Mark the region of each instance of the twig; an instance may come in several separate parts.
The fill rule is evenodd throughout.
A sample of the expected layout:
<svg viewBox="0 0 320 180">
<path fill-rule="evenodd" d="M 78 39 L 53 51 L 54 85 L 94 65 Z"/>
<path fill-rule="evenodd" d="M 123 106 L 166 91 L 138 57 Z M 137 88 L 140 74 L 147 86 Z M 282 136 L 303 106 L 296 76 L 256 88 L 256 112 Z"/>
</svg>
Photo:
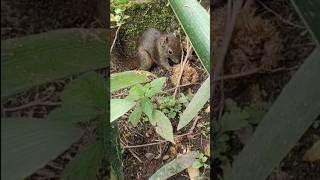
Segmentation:
<svg viewBox="0 0 320 180">
<path fill-rule="evenodd" d="M 158 142 L 154 142 L 145 144 L 135 145 L 124 145 L 123 141 L 122 144 L 124 149 L 133 148 L 137 148 L 150 146 L 157 145 L 168 142 L 170 142 L 165 140 L 161 140 Z M 175 136 L 174 138 L 178 138 L 192 134 L 194 133 L 192 133 L 188 132 L 188 133 L 180 135 Z M 198 134 L 194 134 L 196 135 L 200 134 L 201 133 L 196 133 Z"/>
<path fill-rule="evenodd" d="M 130 149 L 127 150 L 141 163 L 143 163 L 143 162 L 135 153 L 135 152 Z M 121 144 L 125 144 L 123 141 L 123 140 L 120 139 Z"/>
<path fill-rule="evenodd" d="M 115 36 L 112 44 L 110 50 L 110 54 L 112 51 L 114 46 L 119 32 L 121 26 L 121 25 L 117 27 L 119 28 L 117 28 Z"/>
<path fill-rule="evenodd" d="M 125 149 L 132 148 L 136 148 L 150 146 L 156 145 L 168 142 L 169 141 L 162 140 L 162 141 L 150 143 L 146 144 L 136 145 L 129 146 L 131 145 L 124 145 L 123 148 Z"/>
<path fill-rule="evenodd" d="M 278 18 L 284 23 L 298 28 L 305 29 L 305 27 L 301 25 L 293 23 L 288 20 L 284 18 L 280 15 L 265 4 L 261 1 L 259 0 L 256 1 L 267 10 L 273 14 Z"/>
<path fill-rule="evenodd" d="M 47 101 L 41 102 L 33 101 L 35 102 L 31 102 L 27 104 L 24 104 L 20 106 L 12 107 L 8 108 L 4 108 L 4 111 L 7 112 L 17 111 L 23 109 L 34 106 L 38 105 L 49 106 L 57 106 L 61 105 L 61 102 L 51 102 Z"/>
<path fill-rule="evenodd" d="M 179 87 L 182 87 L 189 86 L 197 84 L 200 84 L 198 83 L 189 83 L 181 85 L 177 86 Z M 171 91 L 176 89 L 174 88 L 172 88 L 165 91 Z"/>
<path fill-rule="evenodd" d="M 177 93 L 177 91 L 179 87 L 180 83 L 183 73 L 184 67 L 187 62 L 187 60 L 192 51 L 192 48 L 191 43 L 188 47 L 187 53 L 185 57 L 183 62 L 181 63 L 180 67 L 180 71 L 179 76 L 177 80 L 177 82 L 173 96 L 175 97 Z"/>
<path fill-rule="evenodd" d="M 197 123 L 200 118 L 200 116 L 196 116 L 194 119 L 194 122 L 192 126 L 189 131 L 189 134 L 193 133 L 193 131 L 195 128 Z"/>
<path fill-rule="evenodd" d="M 264 69 L 260 68 L 255 68 L 253 69 L 248 71 L 235 74 L 225 75 L 221 77 L 219 77 L 213 80 L 215 81 L 226 80 L 240 78 L 246 76 L 252 75 L 253 74 L 266 72 L 266 73 L 270 72 L 273 73 L 281 71 L 290 71 L 298 69 L 299 65 L 288 68 L 283 67 L 277 68 L 267 71 L 261 71 Z"/>
<path fill-rule="evenodd" d="M 236 4 L 233 4 L 231 0 L 228 1 L 228 6 L 225 30 L 225 32 L 222 46 L 219 48 L 217 58 L 217 66 L 215 69 L 215 71 L 213 77 L 211 92 L 212 96 L 216 95 L 215 94 L 216 85 L 217 85 L 216 80 L 221 73 L 224 62 L 228 49 L 229 45 L 231 41 L 232 34 L 234 29 L 237 15 L 239 12 L 243 3 L 243 0 L 238 0 L 234 2 Z"/>
</svg>

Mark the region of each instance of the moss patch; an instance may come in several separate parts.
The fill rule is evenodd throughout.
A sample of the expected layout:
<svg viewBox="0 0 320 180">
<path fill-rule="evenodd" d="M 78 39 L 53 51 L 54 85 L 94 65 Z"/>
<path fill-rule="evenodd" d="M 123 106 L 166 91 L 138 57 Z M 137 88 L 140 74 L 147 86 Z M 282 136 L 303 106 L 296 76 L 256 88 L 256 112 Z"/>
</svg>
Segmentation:
<svg viewBox="0 0 320 180">
<path fill-rule="evenodd" d="M 163 32 L 172 32 L 179 28 L 179 24 L 170 6 L 167 6 L 167 1 L 163 0 L 157 1 L 151 1 L 147 3 L 136 3 L 131 5 L 124 13 L 130 16 L 130 17 L 122 27 L 121 27 L 118 38 L 118 45 L 122 50 L 124 55 L 128 56 L 132 56 L 136 54 L 137 50 L 137 44 L 139 36 L 148 28 L 154 28 L 158 29 Z"/>
</svg>

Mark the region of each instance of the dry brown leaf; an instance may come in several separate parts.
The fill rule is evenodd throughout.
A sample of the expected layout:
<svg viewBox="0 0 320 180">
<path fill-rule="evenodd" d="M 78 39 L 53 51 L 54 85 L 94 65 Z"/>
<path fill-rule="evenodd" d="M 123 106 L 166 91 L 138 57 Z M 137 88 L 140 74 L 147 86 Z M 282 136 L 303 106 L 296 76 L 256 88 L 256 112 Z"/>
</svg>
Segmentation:
<svg viewBox="0 0 320 180">
<path fill-rule="evenodd" d="M 317 161 L 319 161 L 320 159 L 320 140 L 319 140 L 315 143 L 314 143 L 312 147 L 308 150 L 307 151 L 303 157 L 303 160 L 306 161 L 312 162 Z"/>
<path fill-rule="evenodd" d="M 209 157 L 210 157 L 210 143 L 209 143 L 207 144 L 206 145 L 204 150 L 204 154 Z"/>
<path fill-rule="evenodd" d="M 193 168 L 192 166 L 187 169 L 187 170 L 190 180 L 197 180 L 197 176 L 198 178 L 200 176 L 200 172 L 199 169 L 195 168 Z"/>
<path fill-rule="evenodd" d="M 210 105 L 208 105 L 208 106 L 205 110 L 206 113 L 210 113 Z"/>
</svg>

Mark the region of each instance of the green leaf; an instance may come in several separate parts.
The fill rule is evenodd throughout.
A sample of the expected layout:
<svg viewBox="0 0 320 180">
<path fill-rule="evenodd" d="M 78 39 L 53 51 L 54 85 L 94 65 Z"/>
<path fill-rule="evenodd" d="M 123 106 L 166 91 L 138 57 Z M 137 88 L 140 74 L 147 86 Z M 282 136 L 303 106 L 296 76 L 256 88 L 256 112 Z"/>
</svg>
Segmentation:
<svg viewBox="0 0 320 180">
<path fill-rule="evenodd" d="M 165 77 L 161 77 L 163 78 L 159 78 L 154 80 L 150 83 L 150 88 L 147 90 L 146 95 L 147 97 L 151 97 L 155 95 L 160 92 L 161 92 L 165 82 L 166 82 L 166 78 Z"/>
<path fill-rule="evenodd" d="M 106 104 L 107 104 L 105 96 L 106 90 L 106 82 L 102 76 L 96 73 L 92 72 L 91 73 L 87 73 L 81 76 L 77 79 L 73 81 L 68 85 L 63 93 L 62 100 L 62 104 L 61 108 L 56 109 L 50 113 L 48 118 L 52 120 L 65 121 L 76 122 L 93 119 L 102 114 L 106 112 Z"/>
<path fill-rule="evenodd" d="M 103 29 L 97 29 L 95 31 L 84 29 L 63 29 L 29 36 L 1 41 L 1 99 L 22 91 L 37 85 L 75 74 L 81 73 L 107 66 L 106 62 L 108 57 L 106 52 L 107 42 L 107 31 Z"/>
<path fill-rule="evenodd" d="M 222 117 L 221 120 L 221 131 L 223 132 L 228 131 L 232 131 L 240 129 L 248 125 L 248 121 L 246 120 L 251 116 L 245 111 L 241 111 L 241 109 L 237 107 L 233 107 L 230 112 L 225 113 Z"/>
<path fill-rule="evenodd" d="M 141 106 L 140 106 L 136 108 L 131 114 L 129 118 L 129 121 L 134 125 L 132 126 L 136 127 L 140 121 L 142 112 L 142 110 Z"/>
<path fill-rule="evenodd" d="M 176 143 L 174 142 L 173 133 L 173 129 L 170 121 L 161 111 L 155 110 L 152 115 L 152 121 L 155 122 L 155 126 L 154 124 L 157 133 L 166 140 L 173 142 L 171 143 Z"/>
<path fill-rule="evenodd" d="M 76 141 L 81 137 L 81 130 L 69 123 L 65 123 L 45 120 L 47 119 L 23 118 L 8 118 L 6 119 L 1 119 L 1 179 L 10 180 L 24 179 L 38 169 L 44 166 L 49 161 L 55 158 L 71 146 Z"/>
<path fill-rule="evenodd" d="M 129 94 L 129 95 L 125 98 L 132 101 L 135 101 L 141 99 L 143 96 L 144 98 L 144 93 L 145 93 L 142 85 L 140 84 L 138 84 L 134 86 L 130 89 Z"/>
<path fill-rule="evenodd" d="M 180 118 L 177 130 L 179 130 L 186 126 L 194 117 L 198 115 L 199 112 L 210 98 L 210 77 L 208 77 L 201 86 L 184 111 Z"/>
<path fill-rule="evenodd" d="M 192 151 L 188 153 L 183 155 L 178 155 L 175 159 L 168 163 L 163 166 L 152 175 L 148 180 L 158 180 L 167 179 L 172 176 L 192 166 L 193 162 L 195 162 L 197 157 L 199 156 L 199 152 L 195 151 Z"/>
<path fill-rule="evenodd" d="M 187 34 L 196 53 L 200 59 L 207 72 L 210 72 L 210 17 L 208 11 L 203 8 L 200 3 L 196 0 L 169 0 L 170 4 L 184 31 Z"/>
<path fill-rule="evenodd" d="M 246 145 L 233 164 L 232 172 L 226 177 L 226 180 L 249 180 L 247 179 L 264 180 L 287 154 L 309 127 L 317 116 L 319 116 L 320 104 L 320 83 L 318 83 L 320 75 L 320 50 L 316 49 L 307 59 L 285 87 L 275 102 L 257 128 L 250 140 Z"/>
<path fill-rule="evenodd" d="M 145 97 L 141 100 L 140 106 L 141 104 L 142 111 L 148 116 L 149 120 L 152 119 L 152 115 L 153 107 L 152 103 L 149 98 Z"/>
<path fill-rule="evenodd" d="M 134 107 L 135 103 L 132 101 L 124 99 L 111 99 L 110 104 L 111 111 L 110 116 L 110 122 L 112 122 L 118 118 L 123 115 L 132 108 Z"/>
<path fill-rule="evenodd" d="M 61 178 L 63 180 L 83 180 L 96 179 L 96 175 L 98 171 L 99 166 L 103 157 L 103 148 L 101 144 L 102 143 L 96 143 L 90 145 L 76 155 L 74 159 L 69 162 L 63 172 Z"/>
<path fill-rule="evenodd" d="M 118 90 L 129 87 L 133 85 L 143 83 L 148 82 L 151 80 L 147 77 L 150 76 L 155 76 L 151 73 L 147 71 L 124 71 L 126 72 L 114 73 L 116 74 L 111 74 L 110 81 L 110 85 L 111 93 Z"/>
<path fill-rule="evenodd" d="M 202 167 L 204 165 L 198 160 L 194 161 L 194 163 L 192 165 L 192 167 L 198 169 Z"/>
</svg>

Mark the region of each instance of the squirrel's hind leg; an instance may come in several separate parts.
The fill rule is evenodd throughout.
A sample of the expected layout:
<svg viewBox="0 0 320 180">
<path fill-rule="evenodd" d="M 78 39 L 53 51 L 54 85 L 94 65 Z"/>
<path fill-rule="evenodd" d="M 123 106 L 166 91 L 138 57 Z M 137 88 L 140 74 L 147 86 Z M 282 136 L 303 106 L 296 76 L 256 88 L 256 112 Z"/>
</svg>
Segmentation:
<svg viewBox="0 0 320 180">
<path fill-rule="evenodd" d="M 142 70 L 149 71 L 153 63 L 152 59 L 149 53 L 145 50 L 141 48 L 139 48 L 138 53 L 138 57 L 140 65 L 140 68 L 138 69 Z"/>
</svg>

